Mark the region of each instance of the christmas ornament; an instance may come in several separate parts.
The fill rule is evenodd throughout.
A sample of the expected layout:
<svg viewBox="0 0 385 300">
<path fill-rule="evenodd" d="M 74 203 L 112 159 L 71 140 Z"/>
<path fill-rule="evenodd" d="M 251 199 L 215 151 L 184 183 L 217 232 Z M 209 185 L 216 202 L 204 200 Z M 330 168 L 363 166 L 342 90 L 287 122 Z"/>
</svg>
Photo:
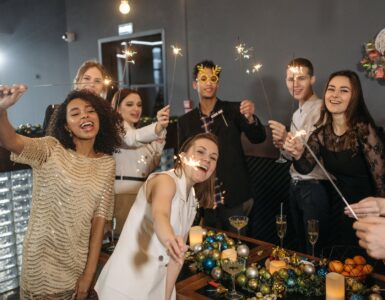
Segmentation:
<svg viewBox="0 0 385 300">
<path fill-rule="evenodd" d="M 310 275 L 314 273 L 315 272 L 315 268 L 313 264 L 309 263 L 305 263 L 300 265 L 301 268 L 304 273 Z"/>
<path fill-rule="evenodd" d="M 242 244 L 237 247 L 237 252 L 238 256 L 244 257 L 248 257 L 250 251 L 248 246 L 244 244 Z"/>
<path fill-rule="evenodd" d="M 368 296 L 368 300 L 383 300 L 382 296 L 379 294 L 373 293 Z"/>
<path fill-rule="evenodd" d="M 236 281 L 237 283 L 240 287 L 244 287 L 247 281 L 247 278 L 245 274 L 244 273 L 240 273 L 236 278 Z"/>
<path fill-rule="evenodd" d="M 202 251 L 203 247 L 202 248 L 202 244 L 195 244 L 194 246 L 193 244 L 192 250 L 194 253 L 198 253 L 198 252 Z"/>
<path fill-rule="evenodd" d="M 211 275 L 214 280 L 218 280 L 222 278 L 223 273 L 221 268 L 219 267 L 214 267 L 211 271 Z"/>
<path fill-rule="evenodd" d="M 258 281 L 255 279 L 250 279 L 247 283 L 247 287 L 250 288 L 250 289 L 255 291 L 258 287 Z"/>
<path fill-rule="evenodd" d="M 206 271 L 210 271 L 214 268 L 216 264 L 214 260 L 212 258 L 206 257 L 203 261 L 202 263 L 203 267 Z"/>
<path fill-rule="evenodd" d="M 251 266 L 246 269 L 246 274 L 247 278 L 252 279 L 257 277 L 258 275 L 258 269 L 256 267 L 252 266 Z"/>
</svg>

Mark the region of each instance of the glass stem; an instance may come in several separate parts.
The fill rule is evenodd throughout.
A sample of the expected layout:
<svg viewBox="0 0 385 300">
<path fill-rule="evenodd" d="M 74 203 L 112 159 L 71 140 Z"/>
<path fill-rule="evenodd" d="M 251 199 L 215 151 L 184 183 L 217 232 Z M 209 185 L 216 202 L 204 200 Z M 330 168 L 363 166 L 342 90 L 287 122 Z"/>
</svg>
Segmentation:
<svg viewBox="0 0 385 300">
<path fill-rule="evenodd" d="M 235 287 L 235 275 L 232 275 L 232 283 L 233 287 L 232 288 L 232 292 L 230 293 L 234 294 L 236 292 Z"/>
</svg>

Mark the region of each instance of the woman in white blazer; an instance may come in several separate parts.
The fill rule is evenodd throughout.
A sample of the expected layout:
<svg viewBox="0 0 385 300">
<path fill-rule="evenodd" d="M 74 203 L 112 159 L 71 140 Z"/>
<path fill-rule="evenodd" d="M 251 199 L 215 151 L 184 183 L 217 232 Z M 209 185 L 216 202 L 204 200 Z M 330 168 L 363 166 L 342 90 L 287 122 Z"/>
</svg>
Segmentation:
<svg viewBox="0 0 385 300">
<path fill-rule="evenodd" d="M 129 211 L 135 200 L 137 194 L 141 186 L 151 172 L 158 166 L 163 148 L 165 144 L 166 128 L 169 122 L 169 118 L 170 110 L 168 105 L 157 112 L 157 122 L 136 130 L 136 126 L 140 120 L 142 113 L 142 101 L 140 96 L 137 91 L 129 89 L 123 89 L 116 92 L 112 101 L 113 108 L 123 117 L 126 134 L 122 148 L 114 154 L 116 162 L 115 195 L 115 204 L 114 215 L 116 219 L 116 233 L 120 234 Z M 133 136 L 136 141 L 131 141 Z"/>
</svg>

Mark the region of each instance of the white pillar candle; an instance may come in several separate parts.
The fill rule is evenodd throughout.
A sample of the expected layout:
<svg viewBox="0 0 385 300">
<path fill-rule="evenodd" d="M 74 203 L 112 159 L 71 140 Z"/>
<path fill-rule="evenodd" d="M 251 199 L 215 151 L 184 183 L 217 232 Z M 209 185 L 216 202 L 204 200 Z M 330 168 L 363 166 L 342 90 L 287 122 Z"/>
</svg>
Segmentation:
<svg viewBox="0 0 385 300">
<path fill-rule="evenodd" d="M 198 226 L 192 226 L 189 232 L 189 239 L 190 247 L 191 247 L 197 244 L 201 244 L 203 240 L 203 231 L 202 227 Z"/>
<path fill-rule="evenodd" d="M 326 300 L 344 300 L 345 298 L 345 278 L 343 275 L 333 272 L 326 274 Z"/>
</svg>

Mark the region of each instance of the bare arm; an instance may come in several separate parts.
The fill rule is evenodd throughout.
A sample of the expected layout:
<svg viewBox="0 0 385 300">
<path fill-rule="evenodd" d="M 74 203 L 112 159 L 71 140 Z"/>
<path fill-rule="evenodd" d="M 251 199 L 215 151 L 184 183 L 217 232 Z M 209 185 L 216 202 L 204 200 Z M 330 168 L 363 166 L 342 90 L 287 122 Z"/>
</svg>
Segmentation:
<svg viewBox="0 0 385 300">
<path fill-rule="evenodd" d="M 16 85 L 11 87 L 9 86 L 0 86 L 0 143 L 3 147 L 12 152 L 16 154 L 20 154 L 24 148 L 25 141 L 29 138 L 17 134 L 8 119 L 7 113 L 7 109 L 16 103 L 24 93 L 26 91 L 27 87 L 23 85 Z"/>
<path fill-rule="evenodd" d="M 175 183 L 170 176 L 161 174 L 150 180 L 148 184 L 147 194 L 147 198 L 151 203 L 154 228 L 156 234 L 159 240 L 166 248 L 171 258 L 181 265 L 183 264 L 184 253 L 187 249 L 182 237 L 176 236 L 174 230 L 171 225 L 170 220 L 172 201 L 176 191 Z"/>
<path fill-rule="evenodd" d="M 89 245 L 89 249 L 87 261 L 86 266 L 83 273 L 79 278 L 77 283 L 76 292 L 76 299 L 86 299 L 88 292 L 90 288 L 95 274 L 100 253 L 102 244 L 103 234 L 105 222 L 105 219 L 101 217 L 94 217 L 92 221 L 91 231 Z"/>
</svg>

